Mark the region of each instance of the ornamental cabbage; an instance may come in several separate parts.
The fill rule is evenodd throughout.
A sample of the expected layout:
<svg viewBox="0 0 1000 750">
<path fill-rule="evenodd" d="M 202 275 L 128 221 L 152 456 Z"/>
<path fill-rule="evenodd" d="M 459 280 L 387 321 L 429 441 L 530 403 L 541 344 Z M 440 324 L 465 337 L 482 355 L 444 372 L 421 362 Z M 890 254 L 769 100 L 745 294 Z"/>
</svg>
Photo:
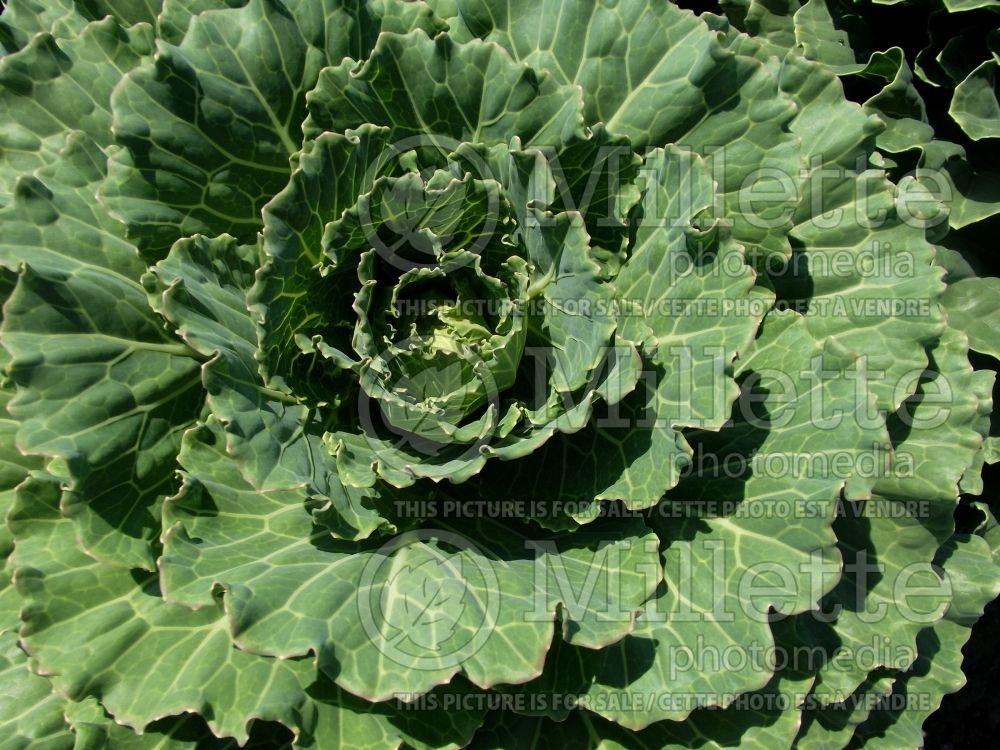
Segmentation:
<svg viewBox="0 0 1000 750">
<path fill-rule="evenodd" d="M 995 19 L 993 2 L 945 0 L 928 10 L 926 47 L 888 46 L 864 22 L 917 11 L 835 0 L 732 0 L 698 12 L 661 0 L 133 0 L 11 0 L 0 17 L 0 397 L 0 671 L 0 748 L 147 748 L 921 747 L 923 721 L 964 682 L 961 652 L 986 605 L 1000 593 L 1000 534 L 982 470 L 999 457 L 991 422 L 998 337 L 997 280 L 987 245 L 1000 210 L 996 170 L 998 37 L 961 19 Z"/>
</svg>

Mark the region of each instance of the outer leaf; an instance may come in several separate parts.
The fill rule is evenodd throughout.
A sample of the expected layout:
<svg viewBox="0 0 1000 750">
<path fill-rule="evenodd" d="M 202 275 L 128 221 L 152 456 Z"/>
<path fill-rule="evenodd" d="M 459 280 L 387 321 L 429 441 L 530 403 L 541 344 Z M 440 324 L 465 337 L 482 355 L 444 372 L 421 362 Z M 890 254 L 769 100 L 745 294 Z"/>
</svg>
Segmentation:
<svg viewBox="0 0 1000 750">
<path fill-rule="evenodd" d="M 75 516 L 86 547 L 106 560 L 137 567 L 152 567 L 149 543 L 158 533 L 159 520 L 156 508 L 160 496 L 171 491 L 178 435 L 199 409 L 196 354 L 171 338 L 146 304 L 144 292 L 136 281 L 144 269 L 134 247 L 124 240 L 122 227 L 93 201 L 95 185 L 104 177 L 104 155 L 90 137 L 73 131 L 68 137 L 57 162 L 17 181 L 13 203 L 0 214 L 5 230 L 0 242 L 0 263 L 11 269 L 28 262 L 0 333 L 12 357 L 13 381 L 24 390 L 10 407 L 21 425 L 18 446 L 22 452 L 61 460 L 65 465 L 49 467 L 72 487 L 64 499 L 68 511 Z"/>
<path fill-rule="evenodd" d="M 996 88 L 996 72 L 1000 64 L 995 58 L 984 62 L 972 72 L 955 88 L 949 112 L 967 135 L 974 140 L 1000 137 L 1000 102 L 997 97 Z"/>
<path fill-rule="evenodd" d="M 638 520 L 620 540 L 599 546 L 591 535 L 579 534 L 563 538 L 532 537 L 493 521 L 431 529 L 396 538 L 383 548 L 332 541 L 325 532 L 314 530 L 309 514 L 282 492 L 256 493 L 242 481 L 231 462 L 204 435 L 189 438 L 182 461 L 190 473 L 183 493 L 170 502 L 165 515 L 171 523 L 161 568 L 167 597 L 199 607 L 210 604 L 213 582 L 222 583 L 234 638 L 244 649 L 285 657 L 316 652 L 320 667 L 343 687 L 370 700 L 384 700 L 398 693 L 419 694 L 463 671 L 478 686 L 524 681 L 538 675 L 552 635 L 553 611 L 559 601 L 565 609 L 564 635 L 574 642 L 594 648 L 615 641 L 631 629 L 634 612 L 655 587 L 655 541 Z M 583 600 L 569 599 L 582 589 Z"/>
<path fill-rule="evenodd" d="M 997 332 L 1000 328 L 1000 314 L 994 302 L 1000 293 L 1000 278 L 964 278 L 949 286 L 942 298 L 942 303 L 947 311 L 949 326 L 966 334 L 969 339 L 969 347 L 974 350 L 1000 359 L 1000 339 Z"/>
<path fill-rule="evenodd" d="M 35 675 L 28 669 L 27 658 L 19 646 L 16 633 L 0 633 L 0 731 L 3 735 L 1 747 L 22 750 L 69 750 L 74 747 L 73 737 L 63 715 L 66 701 L 52 692 L 52 685 L 46 678 Z"/>
<path fill-rule="evenodd" d="M 85 25 L 88 19 L 80 15 L 75 8 L 76 4 L 73 0 L 55 0 L 51 2 L 43 2 L 39 0 L 11 0 L 5 3 L 5 7 L 0 23 L 0 51 L 10 55 L 23 48 L 36 33 L 43 32 L 52 32 L 61 38 L 72 37 Z"/>
<path fill-rule="evenodd" d="M 23 50 L 0 59 L 0 155 L 0 201 L 12 191 L 15 177 L 57 161 L 71 128 L 83 132 L 102 148 L 112 144 L 110 103 L 111 91 L 123 74 L 138 65 L 143 55 L 148 55 L 152 47 L 152 34 L 148 26 L 124 30 L 111 18 L 89 24 L 71 39 L 58 39 L 46 31 L 33 37 Z"/>
<path fill-rule="evenodd" d="M 838 2 L 829 2 L 825 0 L 809 0 L 793 12 L 794 40 L 800 45 L 802 54 L 809 59 L 820 62 L 839 74 L 856 72 L 865 67 L 856 61 L 856 54 L 852 48 L 850 35 L 843 27 L 843 5 Z"/>
<path fill-rule="evenodd" d="M 875 493 L 896 499 L 916 499 L 945 502 L 957 500 L 960 481 L 965 491 L 976 492 L 983 459 L 977 459 L 989 432 L 989 416 L 992 410 L 992 389 L 996 374 L 987 370 L 974 371 L 968 361 L 968 344 L 964 335 L 949 327 L 930 353 L 931 361 L 915 395 L 887 420 L 896 455 L 894 470 L 881 477 L 875 486 Z"/>
<path fill-rule="evenodd" d="M 901 210 L 893 187 L 879 172 L 865 168 L 880 122 L 844 100 L 840 85 L 832 72 L 793 54 L 782 61 L 779 72 L 781 89 L 794 99 L 799 108 L 789 127 L 801 140 L 803 173 L 791 240 L 796 249 L 788 263 L 765 255 L 762 259 L 778 293 L 778 304 L 807 313 L 807 323 L 816 339 L 834 335 L 843 344 L 865 358 L 871 388 L 882 412 L 893 412 L 917 385 L 911 375 L 926 366 L 925 348 L 943 329 L 943 320 L 936 302 L 943 288 L 940 269 L 933 264 L 933 250 L 924 237 L 924 225 L 935 218 L 922 216 L 912 200 Z M 710 22 L 727 32 L 729 46 L 767 60 L 768 49 L 710 18 Z"/>
<path fill-rule="evenodd" d="M 799 705 L 811 679 L 800 674 L 784 673 L 774 678 L 764 689 L 744 695 L 739 704 L 725 709 L 697 709 L 686 721 L 662 721 L 640 732 L 633 732 L 594 716 L 582 709 L 573 712 L 565 721 L 557 722 L 540 718 L 526 718 L 508 711 L 491 713 L 470 747 L 474 750 L 525 750 L 551 746 L 555 742 L 568 747 L 607 750 L 679 750 L 683 748 L 704 748 L 712 750 L 734 747 L 763 750 L 791 745 L 800 720 Z M 652 694 L 635 694 L 634 700 L 645 705 L 652 703 L 667 703 L 671 697 L 684 702 L 685 695 L 673 696 L 666 691 Z"/>
<path fill-rule="evenodd" d="M 954 13 L 982 8 L 996 8 L 999 4 L 994 0 L 945 0 L 944 4 L 948 11 Z"/>
<path fill-rule="evenodd" d="M 126 241 L 121 224 L 112 218 L 92 199 L 96 186 L 104 177 L 104 154 L 88 136 L 77 131 L 69 131 L 54 163 L 37 170 L 34 175 L 21 177 L 15 182 L 12 205 L 0 210 L 0 218 L 5 230 L 0 241 L 0 265 L 16 271 L 23 262 L 40 271 L 63 272 L 74 269 L 90 269 L 118 275 L 125 282 L 137 280 L 145 269 L 133 245 Z"/>
<path fill-rule="evenodd" d="M 971 633 L 971 627 L 981 616 L 984 608 L 1000 591 L 1000 569 L 991 558 L 988 544 L 979 536 L 955 535 L 943 546 L 937 557 L 953 586 L 954 597 L 944 619 L 921 632 L 917 638 L 918 656 L 912 668 L 897 679 L 893 687 L 893 695 L 925 696 L 923 702 L 904 711 L 884 710 L 873 714 L 856 732 L 852 747 L 889 748 L 920 745 L 924 740 L 921 724 L 939 705 L 944 696 L 961 688 L 966 680 L 962 668 L 962 650 Z"/>
<path fill-rule="evenodd" d="M 376 493 L 343 488 L 337 476 L 334 461 L 322 444 L 323 425 L 317 423 L 309 408 L 263 386 L 256 359 L 257 334 L 245 301 L 258 265 L 259 249 L 255 246 L 238 246 L 233 238 L 180 240 L 145 280 L 151 303 L 176 328 L 180 336 L 197 352 L 210 360 L 201 371 L 210 410 L 226 429 L 226 450 L 234 456 L 244 477 L 254 486 L 263 489 L 300 489 L 302 499 L 313 498 L 326 502 L 325 522 L 347 538 L 364 538 L 386 522 L 372 509 L 370 497 Z"/>
<path fill-rule="evenodd" d="M 245 742 L 252 719 L 278 720 L 300 735 L 301 747 L 324 746 L 331 736 L 339 736 L 341 746 L 352 748 L 396 748 L 404 741 L 425 748 L 422 738 L 438 737 L 435 746 L 448 744 L 448 728 L 433 730 L 418 719 L 403 719 L 400 730 L 393 705 L 375 706 L 354 700 L 321 681 L 313 685 L 316 671 L 307 661 L 265 659 L 233 648 L 223 614 L 215 603 L 196 611 L 160 599 L 155 577 L 103 566 L 76 549 L 72 525 L 58 516 L 58 487 L 43 476 L 23 486 L 11 522 L 17 541 L 17 585 L 29 603 L 21 640 L 38 667 L 70 700 L 96 694 L 118 722 L 139 730 L 163 716 L 189 711 L 205 715 L 213 732 Z M 452 725 L 469 735 L 471 728 L 460 713 Z M 247 684 L 259 686 L 254 690 L 241 689 Z"/>
<path fill-rule="evenodd" d="M 380 38 L 370 56 L 362 65 L 349 59 L 322 72 L 316 88 L 309 94 L 309 118 L 304 127 L 307 135 L 356 128 L 366 123 L 390 127 L 396 140 L 410 136 L 449 137 L 457 141 L 490 145 L 507 142 L 513 133 L 520 136 L 524 144 L 559 144 L 580 126 L 578 89 L 558 85 L 545 75 L 539 76 L 529 67 L 516 63 L 498 47 L 475 41 L 459 45 L 443 34 L 432 40 L 424 31 L 418 30 L 404 36 L 389 34 Z"/>
<path fill-rule="evenodd" d="M 235 750 L 238 746 L 235 741 L 217 739 L 199 715 L 187 714 L 158 721 L 146 728 L 142 734 L 137 734 L 130 728 L 116 723 L 100 706 L 95 699 L 88 699 L 82 703 L 67 703 L 66 721 L 72 727 L 75 738 L 74 750 L 87 750 L 101 748 L 112 748 L 116 750 Z M 265 733 L 257 732 L 255 737 Z"/>
<path fill-rule="evenodd" d="M 764 251 L 787 256 L 787 210 L 794 200 L 774 198 L 775 173 L 796 174 L 796 146 L 783 127 L 792 115 L 792 106 L 776 89 L 775 81 L 756 61 L 744 56 L 732 56 L 696 16 L 669 3 L 633 2 L 610 5 L 592 0 L 576 0 L 572 3 L 516 1 L 499 8 L 480 0 L 459 0 L 462 22 L 476 35 L 499 44 L 519 60 L 551 73 L 559 82 L 579 86 L 584 94 L 584 117 L 587 125 L 603 123 L 610 134 L 627 136 L 638 150 L 673 143 L 692 149 L 708 159 L 719 186 L 719 206 L 732 223 L 734 235 L 741 241 L 761 245 Z M 771 200 L 753 201 L 751 191 L 771 192 Z"/>
<path fill-rule="evenodd" d="M 884 419 L 873 412 L 871 394 L 856 387 L 856 379 L 864 380 L 864 362 L 832 340 L 820 344 L 813 340 L 804 317 L 787 311 L 774 311 L 767 316 L 760 336 L 737 362 L 736 374 L 742 390 L 734 406 L 732 421 L 718 433 L 696 431 L 689 433 L 696 460 L 675 492 L 677 498 L 735 502 L 792 495 L 814 500 L 835 499 L 842 488 L 850 495 L 867 495 L 886 466 L 890 444 Z"/>
<path fill-rule="evenodd" d="M 820 353 L 801 317 L 787 313 L 768 317 L 762 334 L 738 363 L 752 404 L 760 404 L 767 419 L 740 409 L 735 425 L 716 434 L 695 435 L 701 461 L 649 517 L 663 544 L 664 586 L 637 621 L 636 632 L 596 656 L 575 649 L 553 667 L 557 673 L 581 674 L 572 664 L 581 661 L 585 678 L 569 687 L 570 692 L 581 691 L 595 712 L 634 730 L 657 720 L 683 720 L 695 705 L 727 705 L 737 694 L 762 688 L 772 674 L 774 640 L 768 623 L 770 607 L 785 615 L 808 611 L 837 582 L 839 559 L 831 526 L 835 498 L 844 484 L 858 482 L 853 465 L 844 473 L 843 461 L 831 459 L 839 452 L 852 459 L 885 444 L 881 423 L 866 426 L 863 420 L 868 398 L 839 374 L 853 362 L 853 357 L 830 344 Z M 688 700 L 635 708 L 626 695 L 659 695 L 665 685 Z M 845 417 L 818 433 L 814 425 L 828 409 Z M 826 404 L 817 415 L 818 394 L 822 393 Z M 789 372 L 799 373 L 793 382 L 784 382 Z"/>
<path fill-rule="evenodd" d="M 104 199 L 124 218 L 140 247 L 156 256 L 182 235 L 231 233 L 242 241 L 250 241 L 260 228 L 260 209 L 284 186 L 292 169 L 289 160 L 301 147 L 306 94 L 315 84 L 320 69 L 330 61 L 367 54 L 380 28 L 369 4 L 328 0 L 321 3 L 295 2 L 287 6 L 276 0 L 252 0 L 243 8 L 209 10 L 195 16 L 178 47 L 160 42 L 156 59 L 126 77 L 113 96 L 114 126 L 117 140 L 128 148 L 113 160 L 111 177 L 103 192 Z M 419 25 L 430 21 L 418 11 L 401 15 Z"/>
<path fill-rule="evenodd" d="M 718 429 L 729 416 L 729 407 L 738 390 L 726 372 L 738 352 L 747 348 L 768 306 L 763 295 L 751 293 L 756 275 L 743 262 L 742 249 L 711 231 L 699 233 L 695 230 L 702 211 L 711 205 L 712 185 L 703 161 L 694 154 L 672 149 L 652 151 L 645 160 L 646 188 L 629 257 L 615 281 L 617 300 L 623 311 L 619 331 L 623 337 L 641 346 L 646 359 L 663 371 L 656 385 L 659 416 L 671 426 Z"/>
<path fill-rule="evenodd" d="M 815 694 L 820 703 L 844 702 L 861 686 L 860 697 L 874 688 L 862 686 L 871 671 L 878 668 L 910 669 L 917 656 L 924 629 L 937 624 L 953 594 L 950 579 L 941 580 L 940 569 L 930 567 L 936 551 L 953 530 L 952 513 L 960 479 L 965 483 L 970 464 L 978 477 L 976 462 L 986 427 L 984 410 L 990 409 L 988 373 L 974 373 L 966 360 L 961 336 L 949 330 L 931 356 L 938 383 L 918 388 L 917 395 L 888 424 L 897 455 L 892 472 L 877 477 L 875 492 L 892 497 L 891 503 L 881 499 L 861 507 L 835 524 L 847 574 L 824 604 L 837 618 L 831 629 L 818 621 L 809 626 L 811 640 L 832 650 L 830 661 L 822 667 Z M 859 657 L 873 643 L 876 660 Z M 934 398 L 943 386 L 947 392 L 947 399 Z M 927 590 L 915 594 L 922 585 Z"/>
<path fill-rule="evenodd" d="M 807 50 L 808 36 L 801 38 L 802 28 L 795 23 L 799 11 L 803 4 L 796 0 L 781 0 L 766 2 L 759 0 L 731 0 L 719 4 L 734 27 L 753 37 L 757 41 L 763 44 L 770 54 L 782 57 L 799 43 Z"/>
<path fill-rule="evenodd" d="M 882 500 L 863 503 L 852 512 L 838 519 L 834 525 L 843 558 L 845 574 L 839 585 L 822 603 L 825 616 L 801 620 L 798 626 L 804 629 L 803 642 L 831 649 L 829 659 L 821 665 L 814 697 L 820 705 L 844 702 L 865 681 L 869 672 L 883 666 L 893 669 L 909 669 L 917 655 L 916 635 L 926 626 L 940 619 L 951 600 L 950 589 L 931 564 L 937 549 L 953 531 L 950 507 L 940 505 L 895 503 Z"/>
<path fill-rule="evenodd" d="M 882 90 L 863 104 L 865 111 L 878 115 L 886 127 L 877 137 L 878 147 L 889 152 L 905 151 L 930 140 L 934 133 L 928 122 L 923 100 L 913 84 L 913 77 L 903 49 L 897 46 L 883 51 L 871 51 L 868 24 L 856 5 L 838 0 L 810 0 L 794 14 L 795 35 L 805 57 L 819 62 L 839 76 L 855 76 L 884 86 Z"/>
<path fill-rule="evenodd" d="M 863 75 L 875 73 L 886 77 L 887 85 L 878 93 L 863 104 L 865 111 L 877 114 L 886 124 L 886 128 L 876 139 L 880 149 L 893 153 L 904 151 L 933 139 L 933 129 L 928 123 L 924 101 L 914 86 L 912 73 L 901 48 L 894 47 L 883 53 L 874 53 L 868 65 L 859 73 Z"/>
<path fill-rule="evenodd" d="M 972 164 L 966 158 L 965 150 L 956 144 L 945 141 L 934 141 L 923 146 L 918 167 L 927 169 L 932 177 L 945 179 L 945 189 L 950 188 L 950 198 L 947 202 L 948 212 L 948 225 L 954 229 L 961 229 L 993 216 L 1000 211 L 1000 173 L 982 164 Z M 937 184 L 931 184 L 932 189 L 940 190 L 942 186 L 936 179 Z M 955 279 L 949 276 L 949 283 Z"/>
<path fill-rule="evenodd" d="M 859 687 L 841 703 L 822 705 L 809 696 L 809 706 L 802 714 L 802 724 L 796 737 L 794 747 L 803 750 L 841 750 L 850 743 L 858 726 L 864 723 L 874 713 L 880 710 L 878 701 L 891 694 L 894 680 L 889 670 L 876 670 Z"/>
<path fill-rule="evenodd" d="M 76 0 L 75 5 L 78 13 L 88 18 L 99 20 L 110 16 L 122 25 L 126 27 L 142 23 L 153 24 L 161 8 L 162 0 Z"/>
<path fill-rule="evenodd" d="M 150 544 L 159 532 L 158 502 L 173 486 L 174 462 L 181 432 L 197 414 L 201 404 L 197 361 L 186 347 L 170 338 L 148 307 L 140 286 L 115 274 L 84 266 L 64 271 L 24 269 L 6 306 L 1 332 L 11 359 L 9 372 L 19 391 L 7 408 L 21 424 L 16 437 L 20 451 L 57 460 L 52 469 L 69 483 L 63 503 L 76 518 L 84 545 L 103 560 L 132 567 L 153 567 Z"/>
<path fill-rule="evenodd" d="M 257 0 L 240 9 L 208 12 L 196 17 L 179 47 L 160 44 L 155 62 L 149 62 L 124 80 L 113 96 L 116 138 L 128 148 L 113 160 L 111 178 L 102 192 L 109 205 L 129 223 L 130 234 L 144 250 L 155 254 L 165 249 L 181 235 L 231 233 L 245 239 L 258 231 L 260 208 L 287 180 L 289 157 L 298 150 L 301 139 L 296 127 L 303 117 L 302 98 L 321 61 L 309 49 L 292 17 L 282 6 L 269 0 Z"/>
<path fill-rule="evenodd" d="M 177 44 L 181 42 L 190 24 L 192 18 L 206 11 L 228 8 L 237 8 L 246 5 L 249 0 L 163 0 L 162 9 L 156 21 L 157 33 L 158 37 L 172 44 Z"/>
<path fill-rule="evenodd" d="M 17 422 L 7 414 L 7 406 L 14 395 L 14 387 L 4 376 L 0 382 L 0 560 L 6 561 L 13 548 L 13 540 L 4 522 L 7 514 L 14 502 L 14 490 L 27 476 L 31 470 L 42 468 L 43 461 L 39 457 L 23 455 L 16 447 Z M 10 600 L 11 591 L 8 571 L 2 570 L 0 576 L 0 632 L 17 626 L 16 603 Z M 6 300 L 16 284 L 16 276 L 0 266 L 0 299 Z M 10 360 L 9 353 L 0 347 L 0 370 L 5 372 Z"/>
<path fill-rule="evenodd" d="M 871 387 L 881 411 L 893 412 L 917 385 L 908 376 L 924 367 L 927 359 L 923 348 L 941 332 L 944 323 L 936 301 L 943 289 L 940 269 L 933 264 L 934 249 L 925 239 L 920 216 L 901 215 L 893 186 L 880 173 L 865 169 L 874 126 L 854 107 L 843 100 L 839 84 L 831 74 L 806 61 L 790 58 L 782 69 L 782 87 L 794 97 L 800 108 L 790 128 L 801 137 L 809 171 L 791 235 L 798 248 L 787 265 L 771 267 L 780 302 L 806 313 L 807 326 L 817 340 L 835 335 L 842 344 L 865 358 Z"/>
</svg>

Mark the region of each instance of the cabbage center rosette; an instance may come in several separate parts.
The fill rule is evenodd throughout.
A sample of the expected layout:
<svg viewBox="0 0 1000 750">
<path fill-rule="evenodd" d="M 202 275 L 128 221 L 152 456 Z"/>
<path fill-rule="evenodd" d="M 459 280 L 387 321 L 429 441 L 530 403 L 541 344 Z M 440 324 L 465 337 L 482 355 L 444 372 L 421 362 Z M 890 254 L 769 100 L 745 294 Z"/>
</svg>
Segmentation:
<svg viewBox="0 0 1000 750">
<path fill-rule="evenodd" d="M 474 458 L 493 435 L 502 432 L 500 394 L 514 386 L 529 327 L 525 312 L 529 288 L 529 266 L 519 245 L 496 235 L 497 227 L 511 223 L 501 218 L 501 187 L 492 180 L 478 180 L 461 173 L 462 163 L 450 162 L 447 169 L 427 168 L 431 176 L 424 182 L 420 173 L 408 172 L 398 177 L 379 177 L 354 208 L 327 227 L 323 250 L 334 262 L 331 271 L 354 275 L 359 285 L 353 307 L 357 319 L 347 354 L 321 337 L 316 342 L 319 351 L 337 363 L 354 354 L 360 363 L 352 366 L 359 380 L 358 421 L 373 450 L 382 452 L 383 434 L 397 452 L 385 451 L 386 471 L 405 472 L 406 463 L 391 465 L 399 450 L 431 455 L 463 445 L 467 456 Z M 353 436 L 332 434 L 328 442 L 335 452 Z M 509 425 L 519 416 L 516 407 L 507 403 L 505 419 Z M 473 166 L 482 171 L 486 162 L 473 160 Z"/>
<path fill-rule="evenodd" d="M 303 155 L 288 187 L 265 208 L 264 251 L 267 260 L 249 297 L 258 317 L 263 369 L 272 388 L 331 410 L 333 428 L 323 437 L 343 483 L 371 488 L 379 478 L 402 488 L 421 478 L 464 482 L 480 471 L 487 459 L 522 457 L 555 433 L 581 430 L 597 398 L 613 403 L 634 387 L 638 375 L 634 348 L 615 346 L 614 290 L 605 268 L 596 259 L 582 215 L 531 208 L 501 167 L 529 159 L 515 144 L 462 142 L 451 135 L 398 136 L 397 129 L 368 125 L 341 133 L 323 133 Z"/>
</svg>

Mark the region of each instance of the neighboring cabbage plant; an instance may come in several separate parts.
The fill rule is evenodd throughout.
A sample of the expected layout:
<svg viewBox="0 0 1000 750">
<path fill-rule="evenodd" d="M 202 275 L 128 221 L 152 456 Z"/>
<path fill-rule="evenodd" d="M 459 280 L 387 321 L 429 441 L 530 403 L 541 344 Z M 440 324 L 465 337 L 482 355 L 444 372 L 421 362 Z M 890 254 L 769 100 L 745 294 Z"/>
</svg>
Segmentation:
<svg viewBox="0 0 1000 750">
<path fill-rule="evenodd" d="M 854 54 L 850 9 L 829 3 L 728 3 L 701 16 L 663 0 L 142 0 L 11 0 L 0 18 L 0 331 L 4 407 L 0 427 L 0 748 L 148 748 L 918 747 L 924 719 L 963 684 L 962 649 L 987 603 L 1000 592 L 1000 538 L 981 472 L 998 454 L 990 429 L 997 338 L 995 282 L 979 248 L 1000 203 L 992 173 L 935 133 L 901 47 Z M 973 65 L 936 39 L 918 57 L 920 76 L 954 90 L 949 123 L 974 142 L 1000 135 L 1000 110 L 990 98 L 998 50 L 993 33 L 982 41 L 991 58 Z M 851 76 L 883 88 L 858 105 Z"/>
</svg>

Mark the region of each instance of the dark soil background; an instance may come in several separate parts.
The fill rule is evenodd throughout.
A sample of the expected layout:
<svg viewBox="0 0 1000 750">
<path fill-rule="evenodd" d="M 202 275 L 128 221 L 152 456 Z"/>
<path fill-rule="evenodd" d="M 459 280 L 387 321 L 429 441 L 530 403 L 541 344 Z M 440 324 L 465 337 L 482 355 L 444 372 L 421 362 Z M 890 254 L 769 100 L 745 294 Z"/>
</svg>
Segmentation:
<svg viewBox="0 0 1000 750">
<path fill-rule="evenodd" d="M 924 724 L 925 746 L 928 750 L 961 750 L 967 748 L 1000 748 L 1000 647 L 1000 600 L 996 600 L 987 607 L 985 615 L 974 627 L 972 638 L 964 650 L 965 657 L 963 667 L 969 682 L 958 692 L 946 697 L 941 706 Z"/>
<path fill-rule="evenodd" d="M 967 677 L 967 684 L 957 692 L 945 697 L 940 708 L 924 724 L 925 750 L 955 750 L 1000 748 L 1000 598 L 987 605 L 984 615 L 973 628 L 972 635 L 964 650 L 963 670 Z M 982 496 L 974 499 L 988 502 L 995 515 L 1000 509 L 1000 464 L 987 468 L 984 474 L 984 491 Z M 995 407 L 992 430 L 995 435 L 1000 427 Z M 1000 388 L 994 387 L 994 404 L 1000 404 Z M 992 275 L 1000 275 L 1000 266 L 989 269 Z"/>
</svg>

